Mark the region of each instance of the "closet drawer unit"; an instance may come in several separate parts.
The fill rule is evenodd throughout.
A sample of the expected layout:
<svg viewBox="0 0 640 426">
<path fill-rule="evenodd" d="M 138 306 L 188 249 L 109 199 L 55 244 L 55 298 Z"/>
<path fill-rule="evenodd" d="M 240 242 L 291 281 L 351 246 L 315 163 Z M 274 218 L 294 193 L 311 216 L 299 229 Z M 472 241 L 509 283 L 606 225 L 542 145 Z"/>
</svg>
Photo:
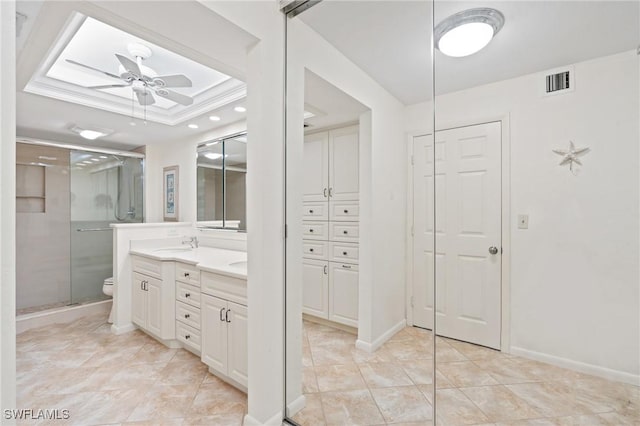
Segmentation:
<svg viewBox="0 0 640 426">
<path fill-rule="evenodd" d="M 329 249 L 329 260 L 335 262 L 354 263 L 358 263 L 358 252 L 359 248 L 357 244 L 343 243 L 331 242 Z"/>
<path fill-rule="evenodd" d="M 303 220 L 320 221 L 327 221 L 329 216 L 328 211 L 328 204 L 325 202 L 321 202 L 317 203 L 304 203 L 303 208 Z"/>
<path fill-rule="evenodd" d="M 358 243 L 359 239 L 359 226 L 357 222 L 331 222 L 330 224 L 329 241 L 347 242 Z"/>
<path fill-rule="evenodd" d="M 340 221 L 357 222 L 359 219 L 359 205 L 358 201 L 339 201 L 335 202 L 331 201 L 330 204 L 330 221 Z"/>
<path fill-rule="evenodd" d="M 194 306 L 189 305 L 185 303 L 177 301 L 176 304 L 176 320 L 188 325 L 198 330 L 199 330 L 201 326 L 200 319 L 200 309 Z"/>
<path fill-rule="evenodd" d="M 199 308 L 200 306 L 201 293 L 199 288 L 191 285 L 180 282 L 176 282 L 176 299 L 181 302 L 183 302 L 192 306 Z"/>
<path fill-rule="evenodd" d="M 198 352 L 202 351 L 201 350 L 201 335 L 200 331 L 188 325 L 184 324 L 180 322 L 176 322 L 176 339 L 186 345 Z"/>
<path fill-rule="evenodd" d="M 313 259 L 324 260 L 328 259 L 329 251 L 329 243 L 325 241 L 321 241 L 303 240 L 303 257 Z"/>
<path fill-rule="evenodd" d="M 308 222 L 304 221 L 302 227 L 302 233 L 303 239 L 307 239 L 320 240 L 324 241 L 328 240 L 328 222 Z"/>
<path fill-rule="evenodd" d="M 176 262 L 175 267 L 175 280 L 178 281 L 194 285 L 199 287 L 200 281 L 200 271 L 193 265 L 188 264 L 179 262 Z"/>
<path fill-rule="evenodd" d="M 139 256 L 132 255 L 132 267 L 133 271 L 139 273 L 156 278 L 162 279 L 162 261 L 154 260 Z"/>
</svg>

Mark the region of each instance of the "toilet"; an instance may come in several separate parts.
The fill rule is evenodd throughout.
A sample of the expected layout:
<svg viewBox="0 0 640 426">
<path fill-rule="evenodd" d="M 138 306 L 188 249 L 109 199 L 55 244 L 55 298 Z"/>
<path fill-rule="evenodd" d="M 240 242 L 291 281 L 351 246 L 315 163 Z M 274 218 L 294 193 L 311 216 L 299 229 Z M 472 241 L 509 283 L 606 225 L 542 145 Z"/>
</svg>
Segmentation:
<svg viewBox="0 0 640 426">
<path fill-rule="evenodd" d="M 104 280 L 103 289 L 103 293 L 108 296 L 113 297 L 113 277 L 110 277 Z M 108 319 L 108 323 L 113 323 L 113 308 L 114 310 L 113 304 Z"/>
</svg>

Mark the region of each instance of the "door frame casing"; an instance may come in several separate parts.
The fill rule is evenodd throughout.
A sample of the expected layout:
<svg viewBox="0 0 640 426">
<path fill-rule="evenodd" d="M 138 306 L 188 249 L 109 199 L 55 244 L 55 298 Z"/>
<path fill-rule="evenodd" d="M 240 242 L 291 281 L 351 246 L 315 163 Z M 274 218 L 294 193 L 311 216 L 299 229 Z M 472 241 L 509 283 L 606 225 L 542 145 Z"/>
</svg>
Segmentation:
<svg viewBox="0 0 640 426">
<path fill-rule="evenodd" d="M 510 257 L 511 253 L 510 240 L 510 219 L 511 215 L 510 208 L 511 201 L 510 180 L 510 113 L 502 115 L 481 116 L 463 121 L 456 120 L 439 123 L 435 131 L 440 131 L 497 122 L 501 123 L 501 243 L 502 250 L 501 267 L 501 329 L 500 350 L 505 353 L 511 353 L 510 335 L 511 327 L 511 308 Z M 407 325 L 413 326 L 413 308 L 411 303 L 413 295 L 413 266 L 414 234 L 413 230 L 414 208 L 414 185 L 413 166 L 412 162 L 415 137 L 433 134 L 433 128 L 426 130 L 407 133 L 407 160 L 407 207 L 406 252 L 410 254 L 406 258 L 406 275 L 407 279 L 405 288 Z"/>
</svg>

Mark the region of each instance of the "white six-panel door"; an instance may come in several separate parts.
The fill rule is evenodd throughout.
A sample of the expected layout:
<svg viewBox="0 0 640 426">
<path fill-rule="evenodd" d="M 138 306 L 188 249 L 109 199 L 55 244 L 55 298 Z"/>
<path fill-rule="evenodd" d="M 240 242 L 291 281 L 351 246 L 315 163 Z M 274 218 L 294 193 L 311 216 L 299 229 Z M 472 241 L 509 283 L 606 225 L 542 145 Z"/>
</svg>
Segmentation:
<svg viewBox="0 0 640 426">
<path fill-rule="evenodd" d="M 436 132 L 435 142 L 436 240 L 436 280 L 437 334 L 498 349 L 500 348 L 501 317 L 501 124 L 497 122 Z M 433 318 L 433 161 L 433 141 L 431 136 L 414 137 L 414 264 L 413 312 L 415 325 L 432 328 Z"/>
</svg>

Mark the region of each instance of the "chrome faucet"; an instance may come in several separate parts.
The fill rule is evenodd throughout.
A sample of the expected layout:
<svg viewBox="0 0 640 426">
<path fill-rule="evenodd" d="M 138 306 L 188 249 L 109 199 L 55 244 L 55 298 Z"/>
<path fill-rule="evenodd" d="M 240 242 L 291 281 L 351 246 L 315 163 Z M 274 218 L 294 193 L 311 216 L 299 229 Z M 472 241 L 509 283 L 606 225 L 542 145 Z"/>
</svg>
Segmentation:
<svg viewBox="0 0 640 426">
<path fill-rule="evenodd" d="M 190 239 L 186 239 L 182 241 L 182 244 L 188 244 L 192 247 L 190 248 L 198 248 L 199 246 L 199 242 L 197 236 L 192 236 L 188 238 Z"/>
</svg>

